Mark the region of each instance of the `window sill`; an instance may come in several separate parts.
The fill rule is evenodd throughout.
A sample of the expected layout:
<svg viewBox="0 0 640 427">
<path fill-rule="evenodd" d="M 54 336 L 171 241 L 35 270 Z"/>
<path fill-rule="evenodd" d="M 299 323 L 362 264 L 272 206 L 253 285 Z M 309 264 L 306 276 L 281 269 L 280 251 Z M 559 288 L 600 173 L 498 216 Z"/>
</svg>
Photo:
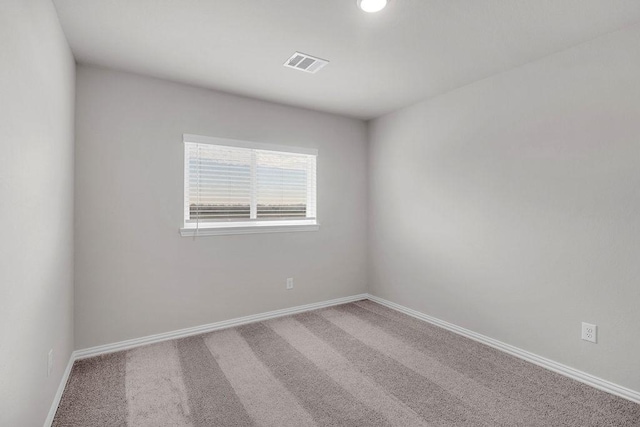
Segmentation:
<svg viewBox="0 0 640 427">
<path fill-rule="evenodd" d="M 300 224 L 292 223 L 280 223 L 276 224 L 264 223 L 256 223 L 236 225 L 221 224 L 213 227 L 209 225 L 197 229 L 193 227 L 179 229 L 182 237 L 206 236 L 219 235 L 251 234 L 264 233 L 289 232 L 301 232 L 318 231 L 320 224 L 316 223 L 304 223 Z"/>
</svg>

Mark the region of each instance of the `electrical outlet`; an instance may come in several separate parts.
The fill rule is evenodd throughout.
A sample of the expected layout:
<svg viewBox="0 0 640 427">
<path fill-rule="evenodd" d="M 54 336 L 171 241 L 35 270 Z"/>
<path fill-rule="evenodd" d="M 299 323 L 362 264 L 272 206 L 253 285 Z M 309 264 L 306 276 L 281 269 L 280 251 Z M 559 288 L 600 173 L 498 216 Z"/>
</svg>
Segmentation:
<svg viewBox="0 0 640 427">
<path fill-rule="evenodd" d="M 287 278 L 286 285 L 286 289 L 289 290 L 293 289 L 293 278 Z"/>
<path fill-rule="evenodd" d="M 582 337 L 581 335 L 582 340 L 588 341 L 590 342 L 597 343 L 597 326 L 595 325 L 582 322 Z"/>
<path fill-rule="evenodd" d="M 48 378 L 51 374 L 53 369 L 53 349 L 50 349 L 49 353 L 48 351 L 47 368 L 47 374 Z"/>
</svg>

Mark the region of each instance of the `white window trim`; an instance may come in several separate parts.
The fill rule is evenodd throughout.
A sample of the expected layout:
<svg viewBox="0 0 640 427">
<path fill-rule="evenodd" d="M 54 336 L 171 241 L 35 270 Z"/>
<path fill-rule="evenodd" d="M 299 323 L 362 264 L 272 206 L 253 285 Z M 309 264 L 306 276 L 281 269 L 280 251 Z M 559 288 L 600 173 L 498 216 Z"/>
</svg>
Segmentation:
<svg viewBox="0 0 640 427">
<path fill-rule="evenodd" d="M 303 219 L 296 221 L 272 221 L 268 224 L 257 222 L 241 223 L 235 222 L 221 223 L 219 225 L 196 228 L 196 227 L 181 228 L 180 233 L 182 237 L 221 235 L 240 234 L 272 233 L 277 232 L 294 232 L 319 231 L 320 224 L 315 220 L 304 221 Z"/>
<path fill-rule="evenodd" d="M 300 220 L 278 220 L 256 221 L 222 221 L 217 223 L 195 224 L 185 224 L 180 230 L 180 236 L 185 237 L 220 235 L 247 234 L 285 232 L 299 232 L 318 231 L 320 226 L 317 217 Z M 317 149 L 245 141 L 189 134 L 183 134 L 183 142 L 218 145 L 252 149 L 275 151 L 313 155 L 317 157 L 318 153 Z M 187 174 L 187 160 L 185 155 L 184 162 L 184 173 Z M 185 207 L 185 219 L 188 212 Z M 185 190 L 185 199 L 187 194 Z"/>
<path fill-rule="evenodd" d="M 224 138 L 212 137 L 190 134 L 183 134 L 183 143 L 186 142 L 206 144 L 228 146 L 233 147 L 255 149 L 273 151 L 280 151 L 284 152 L 313 155 L 318 156 L 318 150 L 311 148 L 287 146 L 288 145 L 279 145 L 267 143 L 262 143 Z"/>
</svg>

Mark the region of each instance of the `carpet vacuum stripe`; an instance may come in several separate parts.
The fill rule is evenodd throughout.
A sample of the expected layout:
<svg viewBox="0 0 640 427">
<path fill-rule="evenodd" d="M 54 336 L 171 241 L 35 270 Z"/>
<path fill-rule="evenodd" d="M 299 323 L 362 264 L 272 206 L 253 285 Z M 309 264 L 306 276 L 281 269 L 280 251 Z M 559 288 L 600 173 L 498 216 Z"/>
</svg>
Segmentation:
<svg viewBox="0 0 640 427">
<path fill-rule="evenodd" d="M 361 426 L 424 427 L 457 426 L 640 426 L 640 405 L 606 393 L 435 326 L 369 301 L 351 303 L 235 327 L 76 361 L 73 367 L 53 422 L 54 427 L 126 426 L 131 427 L 240 427 L 244 426 L 287 427 Z"/>
</svg>

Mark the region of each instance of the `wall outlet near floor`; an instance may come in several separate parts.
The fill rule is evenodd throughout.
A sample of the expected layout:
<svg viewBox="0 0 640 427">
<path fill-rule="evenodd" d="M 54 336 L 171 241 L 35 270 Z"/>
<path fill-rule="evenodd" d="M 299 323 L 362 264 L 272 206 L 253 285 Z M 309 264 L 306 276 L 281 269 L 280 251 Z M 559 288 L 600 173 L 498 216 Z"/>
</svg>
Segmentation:
<svg viewBox="0 0 640 427">
<path fill-rule="evenodd" d="M 597 326 L 589 323 L 582 322 L 582 334 L 581 336 L 582 340 L 589 341 L 595 343 L 597 343 Z"/>
<path fill-rule="evenodd" d="M 52 375 L 51 374 L 53 369 L 53 349 L 50 349 L 49 353 L 48 351 L 47 368 L 47 375 L 48 377 Z"/>
<path fill-rule="evenodd" d="M 287 278 L 286 285 L 286 289 L 289 290 L 293 289 L 293 278 Z"/>
</svg>

